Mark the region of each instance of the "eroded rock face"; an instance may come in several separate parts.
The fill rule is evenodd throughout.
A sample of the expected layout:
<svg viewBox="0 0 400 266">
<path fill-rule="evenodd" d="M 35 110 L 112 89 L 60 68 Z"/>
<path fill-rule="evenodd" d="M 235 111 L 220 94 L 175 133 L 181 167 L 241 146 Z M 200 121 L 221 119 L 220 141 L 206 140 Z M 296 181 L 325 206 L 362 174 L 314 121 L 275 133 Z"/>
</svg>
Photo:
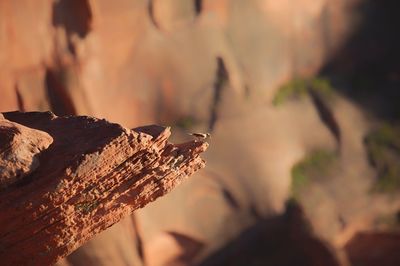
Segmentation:
<svg viewBox="0 0 400 266">
<path fill-rule="evenodd" d="M 38 168 L 40 164 L 40 161 L 38 157 L 41 152 L 49 147 L 53 140 L 51 136 L 45 132 L 26 127 L 16 123 L 6 120 L 1 114 L 0 121 L 0 187 L 4 188 L 28 175 Z"/>
<path fill-rule="evenodd" d="M 17 186 L 9 186 L 0 193 L 0 241 L 2 245 L 0 256 L 6 265 L 20 265 L 25 264 L 48 265 L 67 255 L 92 237 L 148 203 L 169 192 L 185 178 L 204 166 L 204 162 L 198 155 L 208 147 L 206 142 L 194 141 L 176 145 L 170 144 L 167 140 L 170 134 L 169 128 L 154 126 L 142 127 L 135 130 L 129 130 L 117 124 L 89 117 L 58 117 L 51 113 L 25 113 L 13 112 L 4 114 L 10 126 L 2 128 L 4 136 L 16 137 L 18 132 L 22 133 L 22 141 L 31 139 L 23 134 L 33 132 L 30 136 L 45 136 L 44 141 L 29 142 L 24 146 L 8 150 L 8 156 L 21 153 L 21 149 L 27 147 L 39 150 L 48 144 L 52 138 L 54 143 L 40 155 L 40 166 L 26 177 L 24 182 Z M 7 174 L 9 168 L 21 167 L 19 161 L 10 161 L 4 166 Z M 38 133 L 26 127 L 36 128 L 47 133 Z"/>
</svg>

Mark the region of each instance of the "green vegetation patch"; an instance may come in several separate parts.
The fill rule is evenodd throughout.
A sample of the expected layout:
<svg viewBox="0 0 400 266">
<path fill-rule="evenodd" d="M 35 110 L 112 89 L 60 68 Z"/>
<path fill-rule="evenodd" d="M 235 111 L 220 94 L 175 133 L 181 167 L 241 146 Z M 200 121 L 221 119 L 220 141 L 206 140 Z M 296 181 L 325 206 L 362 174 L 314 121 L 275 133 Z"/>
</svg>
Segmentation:
<svg viewBox="0 0 400 266">
<path fill-rule="evenodd" d="M 288 100 L 305 98 L 305 96 L 309 95 L 310 91 L 317 93 L 322 97 L 327 99 L 331 98 L 334 92 L 334 89 L 329 80 L 321 77 L 316 77 L 309 79 L 295 79 L 284 85 L 280 87 L 273 100 L 273 105 L 278 106 L 284 103 Z"/>
<path fill-rule="evenodd" d="M 375 167 L 378 173 L 377 181 L 375 183 L 372 188 L 372 192 L 391 193 L 398 192 L 400 189 L 400 126 L 391 125 L 386 123 L 382 125 L 368 134 L 365 139 L 365 143 L 371 164 Z"/>
<path fill-rule="evenodd" d="M 334 151 L 320 150 L 316 150 L 308 155 L 302 160 L 295 165 L 293 167 L 291 172 L 292 176 L 292 195 L 294 199 L 298 198 L 300 191 L 308 185 L 313 181 L 317 179 L 327 175 L 332 168 L 332 166 L 337 160 L 337 155 Z"/>
</svg>

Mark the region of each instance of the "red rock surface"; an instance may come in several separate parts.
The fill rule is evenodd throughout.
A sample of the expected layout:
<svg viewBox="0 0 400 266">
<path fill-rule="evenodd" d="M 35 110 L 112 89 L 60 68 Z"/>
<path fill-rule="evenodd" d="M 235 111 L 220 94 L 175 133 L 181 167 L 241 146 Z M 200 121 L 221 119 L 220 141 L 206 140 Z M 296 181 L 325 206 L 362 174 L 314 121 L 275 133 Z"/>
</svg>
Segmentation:
<svg viewBox="0 0 400 266">
<path fill-rule="evenodd" d="M 208 107 L 212 102 L 212 85 L 214 81 L 217 57 L 221 57 L 225 63 L 233 90 L 241 96 L 247 87 L 258 100 L 270 100 L 278 85 L 293 76 L 302 74 L 313 75 L 354 27 L 349 15 L 357 0 L 279 1 L 216 1 L 142 0 L 137 1 L 121 0 L 114 1 L 38 0 L 34 4 L 27 0 L 17 2 L 1 1 L 0 6 L 0 85 L 2 96 L 0 100 L 0 111 L 19 110 L 31 111 L 53 109 L 58 115 L 75 113 L 102 117 L 130 126 L 152 122 L 158 120 L 168 123 L 174 122 L 182 117 L 191 116 L 203 122 L 208 120 Z M 114 99 L 114 106 L 109 106 L 109 99 Z"/>
<path fill-rule="evenodd" d="M 170 133 L 169 129 L 157 126 L 148 126 L 130 130 L 103 120 L 87 117 L 57 117 L 51 113 L 23 113 L 13 112 L 4 114 L 6 121 L 15 128 L 20 124 L 46 132 L 40 134 L 46 141 L 53 139 L 53 143 L 39 155 L 40 166 L 31 173 L 18 182 L 11 184 L 6 179 L 7 187 L 0 193 L 0 237 L 1 247 L 0 256 L 4 265 L 19 265 L 24 264 L 45 265 L 54 263 L 74 250 L 96 234 L 112 225 L 128 214 L 167 193 L 189 175 L 204 166 L 204 161 L 198 155 L 208 147 L 206 143 L 199 141 L 190 142 L 179 145 L 174 145 L 167 142 Z M 9 161 L 9 166 L 13 167 L 13 161 Z M 5 131 L 14 129 L 9 126 Z M 38 147 L 44 146 L 39 143 Z"/>
<path fill-rule="evenodd" d="M 52 110 L 58 114 L 94 115 L 132 127 L 140 124 L 155 123 L 181 127 L 173 138 L 184 139 L 188 131 L 206 131 L 212 129 L 212 146 L 208 154 L 208 167 L 166 197 L 135 213 L 135 233 L 125 237 L 114 236 L 123 231 L 130 232 L 126 225 L 114 225 L 113 233 L 105 233 L 84 246 L 65 261 L 71 265 L 106 264 L 164 265 L 169 262 L 190 263 L 200 261 L 228 243 L 246 228 L 255 224 L 260 217 L 275 217 L 285 211 L 285 203 L 290 196 L 292 167 L 315 149 L 338 150 L 339 163 L 335 173 L 309 186 L 301 202 L 316 237 L 328 243 L 331 252 L 343 252 L 344 245 L 357 232 L 374 228 L 374 220 L 399 210 L 399 200 L 369 193 L 376 174 L 368 162 L 363 139 L 371 127 L 369 117 L 363 109 L 339 94 L 328 107 L 341 134 L 340 146 L 324 122 L 315 103 L 309 98 L 289 103 L 277 108 L 270 104 L 279 86 L 294 78 L 314 75 L 335 53 L 362 19 L 359 9 L 374 9 L 376 1 L 358 0 L 258 0 L 254 1 L 220 0 L 185 1 L 181 0 L 119 0 L 113 1 L 45 0 L 0 1 L 0 110 Z M 386 57 L 377 52 L 377 41 L 385 31 L 371 19 L 371 32 L 379 32 L 370 44 L 361 39 L 367 58 Z M 353 54 L 358 54 L 361 46 L 344 55 L 342 66 L 352 65 Z M 125 249 L 114 249 L 115 245 L 125 245 Z M 393 28 L 391 17 L 386 28 Z M 376 68 L 368 59 L 364 64 Z M 396 29 L 389 36 L 396 36 Z"/>
<path fill-rule="evenodd" d="M 41 152 L 46 149 L 53 141 L 52 137 L 45 132 L 26 127 L 19 124 L 8 121 L 1 115 L 0 120 L 0 186 L 3 188 L 23 178 L 39 167 L 40 163 L 38 157 Z"/>
</svg>

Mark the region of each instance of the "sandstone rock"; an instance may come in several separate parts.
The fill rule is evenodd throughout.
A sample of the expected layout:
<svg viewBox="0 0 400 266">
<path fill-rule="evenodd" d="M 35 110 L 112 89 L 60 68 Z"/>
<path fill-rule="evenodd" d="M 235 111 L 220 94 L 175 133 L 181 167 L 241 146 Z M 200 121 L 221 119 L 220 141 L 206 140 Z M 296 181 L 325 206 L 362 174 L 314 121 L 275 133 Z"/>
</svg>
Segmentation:
<svg viewBox="0 0 400 266">
<path fill-rule="evenodd" d="M 96 236 L 65 258 L 57 262 L 57 266 L 67 265 L 82 266 L 93 265 L 100 266 L 117 265 L 129 265 L 140 266 L 145 264 L 140 255 L 137 239 L 138 234 L 135 230 L 132 220 L 132 215 L 123 219 L 119 222 Z"/>
<path fill-rule="evenodd" d="M 40 161 L 39 163 L 38 155 L 50 145 L 53 141 L 52 137 L 45 132 L 33 129 L 8 121 L 1 114 L 0 121 L 0 187 L 3 188 L 21 179 L 32 172 L 39 167 Z"/>
<path fill-rule="evenodd" d="M 170 134 L 169 128 L 150 126 L 130 130 L 109 122 L 89 117 L 57 117 L 51 113 L 25 113 L 14 112 L 4 113 L 5 119 L 46 132 L 53 140 L 52 145 L 40 154 L 40 166 L 17 185 L 10 186 L 0 193 L 0 239 L 1 245 L 0 256 L 6 265 L 18 265 L 25 264 L 48 265 L 67 255 L 96 234 L 102 231 L 134 211 L 168 192 L 178 184 L 187 176 L 205 165 L 199 154 L 207 148 L 207 143 L 196 141 L 175 145 L 166 142 Z"/>
</svg>

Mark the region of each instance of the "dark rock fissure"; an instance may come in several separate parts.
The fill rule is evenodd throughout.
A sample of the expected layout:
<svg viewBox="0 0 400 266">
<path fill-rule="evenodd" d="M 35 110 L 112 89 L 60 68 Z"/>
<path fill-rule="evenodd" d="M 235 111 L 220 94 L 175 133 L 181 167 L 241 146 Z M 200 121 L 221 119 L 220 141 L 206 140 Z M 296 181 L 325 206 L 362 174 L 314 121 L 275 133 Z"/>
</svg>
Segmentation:
<svg viewBox="0 0 400 266">
<path fill-rule="evenodd" d="M 160 29 L 160 28 L 154 16 L 154 11 L 153 0 L 149 0 L 148 3 L 148 12 L 151 23 L 158 29 Z"/>
<path fill-rule="evenodd" d="M 194 0 L 194 4 L 195 10 L 196 15 L 200 15 L 202 11 L 203 5 L 203 4 L 202 0 Z"/>
<path fill-rule="evenodd" d="M 316 91 L 312 89 L 308 89 L 310 94 L 315 107 L 316 107 L 319 116 L 324 125 L 327 127 L 332 134 L 339 145 L 340 145 L 341 139 L 341 133 L 340 128 L 336 119 L 332 111 L 321 98 Z"/>
<path fill-rule="evenodd" d="M 74 55 L 76 54 L 75 47 L 71 39 L 72 34 L 77 34 L 81 38 L 85 38 L 91 30 L 93 17 L 89 1 L 87 0 L 59 0 L 54 2 L 53 9 L 53 13 L 52 22 L 55 27 L 64 27 L 68 36 L 67 45 L 69 51 Z"/>
<path fill-rule="evenodd" d="M 223 57 L 217 57 L 217 68 L 215 80 L 213 88 L 214 88 L 214 92 L 213 99 L 211 107 L 211 111 L 209 123 L 209 131 L 212 132 L 214 128 L 216 122 L 218 118 L 218 107 L 221 100 L 222 92 L 224 86 L 225 86 L 229 79 L 229 75 L 225 66 L 225 64 L 222 58 Z"/>
<path fill-rule="evenodd" d="M 72 100 L 70 96 L 67 92 L 65 87 L 62 83 L 61 78 L 59 74 L 52 70 L 48 69 L 45 76 L 45 86 L 51 109 L 55 114 L 60 116 L 67 115 L 72 115 L 76 114 L 76 110 Z"/>
<path fill-rule="evenodd" d="M 25 111 L 25 108 L 23 99 L 21 93 L 19 91 L 18 86 L 16 86 L 15 89 L 17 102 L 19 111 Z"/>
</svg>

